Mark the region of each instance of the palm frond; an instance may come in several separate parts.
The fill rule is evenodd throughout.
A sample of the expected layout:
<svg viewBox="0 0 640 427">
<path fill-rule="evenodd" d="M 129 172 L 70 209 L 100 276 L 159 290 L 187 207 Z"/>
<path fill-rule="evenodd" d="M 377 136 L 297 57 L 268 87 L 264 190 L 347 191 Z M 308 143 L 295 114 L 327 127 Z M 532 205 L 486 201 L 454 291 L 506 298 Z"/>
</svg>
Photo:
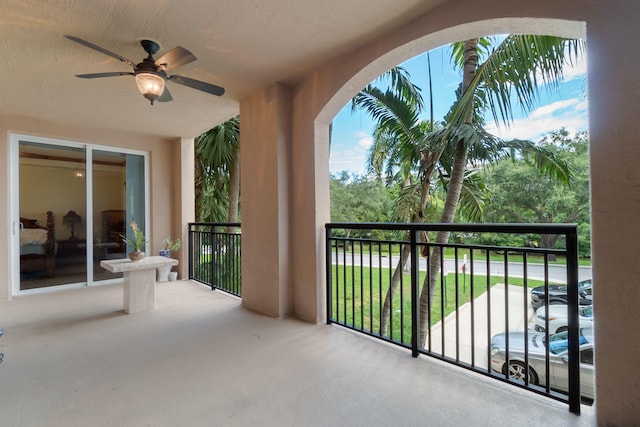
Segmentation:
<svg viewBox="0 0 640 427">
<path fill-rule="evenodd" d="M 488 195 L 488 191 L 481 175 L 477 170 L 471 170 L 466 172 L 461 192 L 458 208 L 459 215 L 469 222 L 484 222 L 484 205 Z"/>
<path fill-rule="evenodd" d="M 496 122 L 508 126 L 513 118 L 512 94 L 516 98 L 523 111 L 528 112 L 533 108 L 539 94 L 539 88 L 545 85 L 551 91 L 556 89 L 563 75 L 563 67 L 568 63 L 572 63 L 584 49 L 583 41 L 550 36 L 528 35 L 508 35 L 490 54 L 478 68 L 476 74 L 469 87 L 454 106 L 449 118 L 450 123 L 463 124 L 476 102 L 475 92 L 480 90 L 485 92 L 486 106 L 491 112 Z"/>
<path fill-rule="evenodd" d="M 564 159 L 559 156 L 553 151 L 543 146 L 539 146 L 532 142 L 527 140 L 512 140 L 506 142 L 506 147 L 510 150 L 513 156 L 517 151 L 527 161 L 531 164 L 541 173 L 559 182 L 569 186 L 571 178 L 571 169 L 569 163 Z"/>
</svg>

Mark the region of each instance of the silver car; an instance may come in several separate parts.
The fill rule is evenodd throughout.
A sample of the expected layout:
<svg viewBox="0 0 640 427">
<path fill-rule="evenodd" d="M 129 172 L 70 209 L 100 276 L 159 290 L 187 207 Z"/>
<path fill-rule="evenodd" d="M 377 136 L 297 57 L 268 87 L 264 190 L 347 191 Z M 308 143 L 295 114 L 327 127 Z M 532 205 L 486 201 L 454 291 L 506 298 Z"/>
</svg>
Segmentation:
<svg viewBox="0 0 640 427">
<path fill-rule="evenodd" d="M 547 350 L 546 333 L 528 332 L 528 368 L 526 367 L 524 354 L 525 348 L 525 331 L 508 332 L 509 348 L 509 364 L 506 363 L 506 333 L 496 335 L 492 338 L 491 365 L 493 370 L 506 375 L 515 380 L 524 381 L 528 378 L 529 384 L 547 386 L 547 377 L 545 365 Z M 556 334 L 549 335 L 549 362 L 548 383 L 550 388 L 559 391 L 568 392 L 568 336 L 567 330 Z M 594 399 L 594 373 L 593 336 L 591 328 L 580 328 L 580 383 L 581 395 L 590 399 Z"/>
<path fill-rule="evenodd" d="M 564 304 L 560 304 L 556 305 L 549 305 L 548 310 L 543 306 L 537 309 L 534 316 L 534 327 L 537 332 L 545 332 L 547 317 L 547 311 L 549 315 L 548 322 L 549 331 L 552 333 L 558 333 L 567 330 L 568 326 L 568 306 Z M 578 306 L 579 323 L 580 327 L 591 327 L 593 323 L 593 307 L 590 305 Z"/>
</svg>

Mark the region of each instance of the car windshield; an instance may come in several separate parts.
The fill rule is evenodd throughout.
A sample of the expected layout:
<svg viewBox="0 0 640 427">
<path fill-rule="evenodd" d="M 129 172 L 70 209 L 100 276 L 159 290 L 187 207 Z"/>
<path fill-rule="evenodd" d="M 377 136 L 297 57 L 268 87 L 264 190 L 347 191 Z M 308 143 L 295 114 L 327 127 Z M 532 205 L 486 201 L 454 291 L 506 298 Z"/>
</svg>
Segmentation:
<svg viewBox="0 0 640 427">
<path fill-rule="evenodd" d="M 567 351 L 568 347 L 568 331 L 564 331 L 559 333 L 555 334 L 549 336 L 549 351 L 554 354 L 559 354 Z M 581 332 L 579 336 L 579 344 L 581 345 L 585 344 L 589 342 L 585 336 Z"/>
<path fill-rule="evenodd" d="M 580 314 L 582 317 L 586 317 L 590 318 L 593 317 L 593 310 L 592 306 L 581 306 L 580 309 Z"/>
<path fill-rule="evenodd" d="M 586 280 L 578 283 L 578 287 L 579 291 L 587 292 L 587 293 L 591 294 L 591 287 L 592 283 L 591 280 Z"/>
</svg>

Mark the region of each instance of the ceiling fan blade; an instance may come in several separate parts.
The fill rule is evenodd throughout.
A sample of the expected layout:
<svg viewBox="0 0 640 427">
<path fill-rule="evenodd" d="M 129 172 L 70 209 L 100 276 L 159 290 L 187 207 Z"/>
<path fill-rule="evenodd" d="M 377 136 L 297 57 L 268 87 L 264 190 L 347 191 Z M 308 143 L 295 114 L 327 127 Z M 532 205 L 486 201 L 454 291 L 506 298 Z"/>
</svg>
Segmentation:
<svg viewBox="0 0 640 427">
<path fill-rule="evenodd" d="M 107 55 L 119 60 L 130 65 L 130 66 L 135 67 L 135 64 L 130 60 L 108 50 L 87 41 L 74 36 L 69 35 L 65 35 L 66 38 L 90 48 Z"/>
<path fill-rule="evenodd" d="M 106 73 L 102 73 L 82 74 L 76 75 L 76 77 L 88 79 L 97 78 L 110 77 L 119 76 L 130 75 L 134 75 L 134 73 L 130 72 L 104 72 Z"/>
<path fill-rule="evenodd" d="M 172 75 L 167 79 L 174 82 L 191 88 L 209 93 L 215 95 L 220 96 L 225 93 L 225 89 L 219 86 L 178 75 Z"/>
<path fill-rule="evenodd" d="M 169 91 L 165 86 L 164 90 L 160 97 L 156 100 L 159 102 L 168 102 L 173 100 L 173 99 Z"/>
<path fill-rule="evenodd" d="M 164 55 L 155 61 L 156 65 L 164 65 L 165 70 L 174 69 L 194 61 L 197 59 L 193 53 L 186 49 L 179 46 L 177 46 L 164 54 Z"/>
</svg>

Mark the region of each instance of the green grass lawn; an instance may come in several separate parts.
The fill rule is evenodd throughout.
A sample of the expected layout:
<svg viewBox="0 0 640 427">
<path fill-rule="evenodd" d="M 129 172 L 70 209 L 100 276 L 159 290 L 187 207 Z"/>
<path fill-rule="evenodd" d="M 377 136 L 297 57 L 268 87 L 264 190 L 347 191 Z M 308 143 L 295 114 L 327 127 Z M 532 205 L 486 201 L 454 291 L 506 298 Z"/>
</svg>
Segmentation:
<svg viewBox="0 0 640 427">
<path fill-rule="evenodd" d="M 334 265 L 332 269 L 332 296 L 331 300 L 332 320 L 349 325 L 354 328 L 378 335 L 380 327 L 381 310 L 391 281 L 392 270 L 388 269 Z M 450 273 L 445 278 L 445 286 L 441 286 L 439 279 L 431 305 L 431 325 L 435 324 L 464 304 L 470 301 L 471 297 L 476 298 L 487 290 L 487 283 L 491 286 L 504 282 L 504 277 L 490 276 L 488 281 L 486 276 Z M 392 301 L 390 338 L 409 345 L 411 338 L 411 274 L 405 273 Z M 525 286 L 523 279 L 509 277 L 509 285 Z M 530 287 L 542 285 L 543 281 L 529 280 L 526 284 Z M 421 289 L 426 273 L 422 273 L 418 282 Z"/>
</svg>

